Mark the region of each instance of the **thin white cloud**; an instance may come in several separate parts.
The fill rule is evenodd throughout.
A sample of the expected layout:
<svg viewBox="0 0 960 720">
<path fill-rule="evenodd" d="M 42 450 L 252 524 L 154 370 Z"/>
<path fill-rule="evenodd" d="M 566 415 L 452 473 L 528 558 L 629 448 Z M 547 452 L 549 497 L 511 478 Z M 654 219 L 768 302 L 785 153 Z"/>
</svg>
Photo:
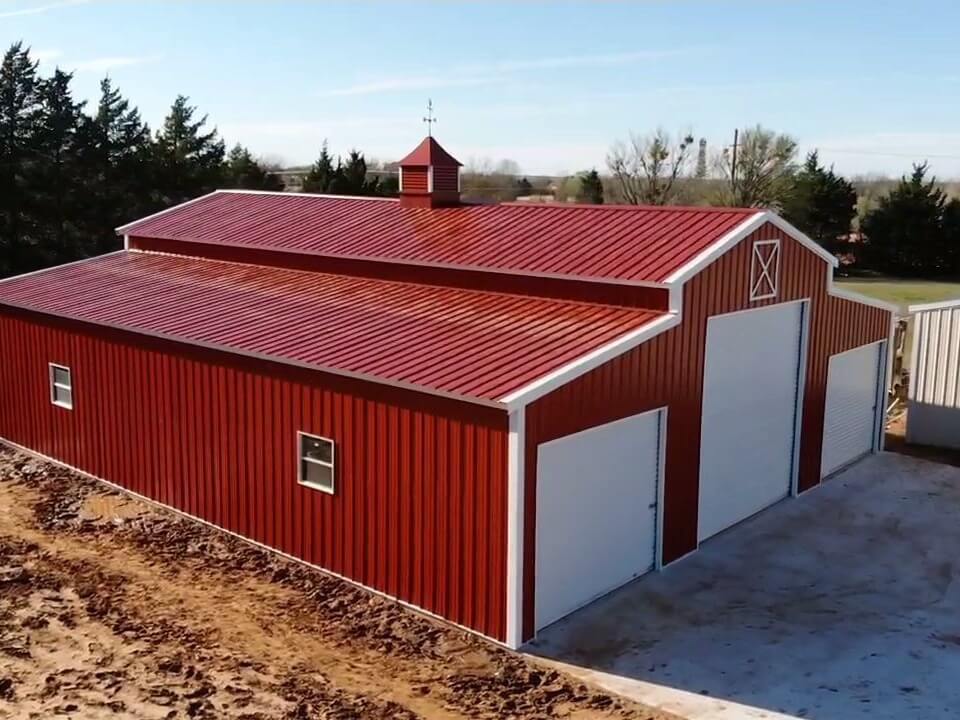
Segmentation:
<svg viewBox="0 0 960 720">
<path fill-rule="evenodd" d="M 41 63 L 49 63 L 55 61 L 63 55 L 63 51 L 56 49 L 52 49 L 36 50 L 30 49 L 30 55 L 32 59 Z"/>
<path fill-rule="evenodd" d="M 40 14 L 55 10 L 78 5 L 87 4 L 91 0 L 63 0 L 65 1 L 44 5 L 27 7 L 14 10 L 0 11 L 0 19 Z"/>
<path fill-rule="evenodd" d="M 531 71 L 626 65 L 701 52 L 705 48 L 679 48 L 668 50 L 652 50 L 584 55 L 572 55 L 457 66 L 442 74 L 421 74 L 387 77 L 358 83 L 324 92 L 324 96 L 343 96 L 376 94 L 388 92 L 454 87 L 467 87 L 498 82 L 508 75 Z"/>
<path fill-rule="evenodd" d="M 151 56 L 109 56 L 71 63 L 72 69 L 78 72 L 104 72 L 118 68 L 144 64 L 159 61 L 162 57 L 156 54 Z"/>
</svg>

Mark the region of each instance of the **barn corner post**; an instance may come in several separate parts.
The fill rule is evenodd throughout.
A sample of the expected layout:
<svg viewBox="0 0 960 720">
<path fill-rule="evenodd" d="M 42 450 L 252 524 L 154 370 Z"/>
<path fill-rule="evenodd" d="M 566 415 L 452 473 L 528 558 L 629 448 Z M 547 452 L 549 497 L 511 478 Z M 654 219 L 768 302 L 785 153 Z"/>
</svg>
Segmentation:
<svg viewBox="0 0 960 720">
<path fill-rule="evenodd" d="M 518 649 L 527 638 L 523 638 L 524 541 L 525 524 L 524 511 L 525 406 L 521 405 L 509 411 L 507 517 L 506 612 L 506 645 L 511 649 Z"/>
</svg>

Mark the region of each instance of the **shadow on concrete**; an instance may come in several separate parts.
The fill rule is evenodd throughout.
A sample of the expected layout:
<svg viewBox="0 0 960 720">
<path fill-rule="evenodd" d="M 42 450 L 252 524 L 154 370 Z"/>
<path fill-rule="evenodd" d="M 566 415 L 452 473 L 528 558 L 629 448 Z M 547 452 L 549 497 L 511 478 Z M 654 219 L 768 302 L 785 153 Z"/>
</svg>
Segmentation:
<svg viewBox="0 0 960 720">
<path fill-rule="evenodd" d="M 655 707 L 693 718 L 802 717 L 820 720 L 953 719 L 960 715 L 960 496 L 960 469 L 891 453 L 868 458 L 796 500 L 788 500 L 705 543 L 698 552 L 656 574 L 648 575 L 548 628 L 526 650 L 581 677 Z"/>
</svg>

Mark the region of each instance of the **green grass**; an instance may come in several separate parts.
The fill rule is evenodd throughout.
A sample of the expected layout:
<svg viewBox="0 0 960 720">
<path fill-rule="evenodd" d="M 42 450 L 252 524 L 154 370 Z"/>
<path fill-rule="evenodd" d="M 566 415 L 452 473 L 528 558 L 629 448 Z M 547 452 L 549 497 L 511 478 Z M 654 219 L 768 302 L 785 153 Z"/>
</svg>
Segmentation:
<svg viewBox="0 0 960 720">
<path fill-rule="evenodd" d="M 916 280 L 904 280 L 887 278 L 867 279 L 858 278 L 854 279 L 837 278 L 836 283 L 843 288 L 875 298 L 899 305 L 902 312 L 906 313 L 908 306 L 912 305 L 938 302 L 960 298 L 960 283 Z M 907 327 L 903 354 L 904 366 L 909 368 L 913 341 L 913 325 L 911 322 Z"/>
<path fill-rule="evenodd" d="M 847 279 L 837 278 L 837 284 L 846 289 L 899 305 L 904 312 L 909 305 L 938 302 L 960 298 L 960 283 L 893 279 L 886 278 L 870 279 Z"/>
</svg>

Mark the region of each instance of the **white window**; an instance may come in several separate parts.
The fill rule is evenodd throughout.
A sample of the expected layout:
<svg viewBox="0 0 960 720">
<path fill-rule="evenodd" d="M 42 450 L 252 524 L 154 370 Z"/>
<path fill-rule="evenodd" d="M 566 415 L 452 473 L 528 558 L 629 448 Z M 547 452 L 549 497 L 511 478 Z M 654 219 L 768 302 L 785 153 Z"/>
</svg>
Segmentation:
<svg viewBox="0 0 960 720">
<path fill-rule="evenodd" d="M 50 390 L 50 395 L 52 404 L 65 409 L 73 410 L 72 389 L 72 381 L 70 368 L 50 363 L 49 366 Z"/>
<path fill-rule="evenodd" d="M 757 241 L 753 245 L 750 285 L 750 302 L 777 297 L 778 292 L 780 265 L 780 240 L 774 239 Z"/>
<path fill-rule="evenodd" d="M 335 448 L 333 440 L 321 437 L 309 435 L 301 432 L 298 436 L 299 442 L 299 483 L 308 487 L 332 494 L 334 493 L 335 466 Z"/>
</svg>

